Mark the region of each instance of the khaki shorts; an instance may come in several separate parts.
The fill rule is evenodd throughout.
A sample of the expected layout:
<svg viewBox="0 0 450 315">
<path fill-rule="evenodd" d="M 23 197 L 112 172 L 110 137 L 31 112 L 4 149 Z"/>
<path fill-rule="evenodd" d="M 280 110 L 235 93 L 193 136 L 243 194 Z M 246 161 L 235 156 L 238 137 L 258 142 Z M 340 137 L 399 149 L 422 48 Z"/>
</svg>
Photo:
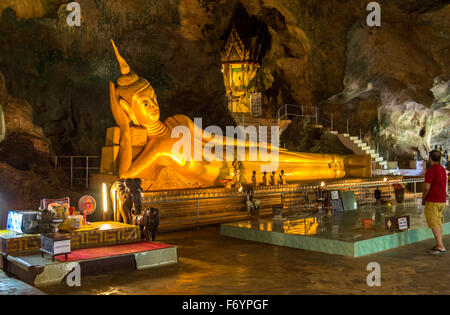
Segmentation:
<svg viewBox="0 0 450 315">
<path fill-rule="evenodd" d="M 425 214 L 427 222 L 429 228 L 434 228 L 442 226 L 444 222 L 443 212 L 446 206 L 446 203 L 426 202 L 425 205 Z"/>
</svg>

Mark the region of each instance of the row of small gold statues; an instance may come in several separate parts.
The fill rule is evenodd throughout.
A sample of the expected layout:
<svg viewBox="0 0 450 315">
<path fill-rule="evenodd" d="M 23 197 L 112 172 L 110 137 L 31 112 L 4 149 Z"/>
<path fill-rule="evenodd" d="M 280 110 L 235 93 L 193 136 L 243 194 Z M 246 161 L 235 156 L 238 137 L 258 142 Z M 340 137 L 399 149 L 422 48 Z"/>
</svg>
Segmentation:
<svg viewBox="0 0 450 315">
<path fill-rule="evenodd" d="M 263 172 L 262 181 L 260 184 L 262 186 L 266 186 L 273 185 L 271 186 L 282 185 L 286 185 L 284 169 L 283 171 L 282 169 L 279 175 L 278 173 L 278 179 L 276 175 L 277 175 L 275 171 L 272 171 L 271 175 L 270 176 L 270 180 L 267 172 Z M 256 171 L 253 171 L 252 176 L 252 184 L 255 186 L 259 186 L 256 175 Z"/>
</svg>

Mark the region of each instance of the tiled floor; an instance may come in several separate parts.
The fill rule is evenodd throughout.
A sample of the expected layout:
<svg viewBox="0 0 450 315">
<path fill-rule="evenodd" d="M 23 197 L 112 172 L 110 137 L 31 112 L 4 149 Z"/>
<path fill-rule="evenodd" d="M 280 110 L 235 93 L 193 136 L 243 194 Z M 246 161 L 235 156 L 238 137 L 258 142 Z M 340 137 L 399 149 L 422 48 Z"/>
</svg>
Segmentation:
<svg viewBox="0 0 450 315">
<path fill-rule="evenodd" d="M 221 229 L 221 235 L 257 242 L 340 255 L 355 257 L 371 254 L 428 239 L 433 237 L 431 230 L 427 228 L 423 207 L 412 200 L 407 203 L 390 205 L 369 205 L 361 207 L 356 211 L 346 211 L 342 213 L 324 215 L 310 214 L 296 215 L 280 220 L 269 218 L 257 220 L 251 220 L 222 224 Z M 410 217 L 410 229 L 395 233 L 387 231 L 385 224 L 387 218 Z M 450 207 L 443 212 L 447 222 L 443 225 L 444 235 L 450 234 Z M 374 226 L 363 228 L 363 219 L 370 219 Z"/>
<path fill-rule="evenodd" d="M 248 228 L 255 228 L 266 231 L 274 231 L 286 234 L 291 234 L 307 236 L 315 236 L 321 238 L 349 242 L 355 242 L 381 236 L 387 235 L 392 233 L 386 231 L 385 226 L 385 218 L 396 216 L 409 216 L 411 229 L 423 228 L 428 226 L 427 225 L 422 206 L 412 202 L 401 204 L 394 204 L 390 206 L 383 205 L 377 206 L 367 205 L 362 207 L 357 211 L 347 211 L 343 213 L 331 215 L 299 215 L 288 218 L 280 222 L 274 221 L 271 219 L 261 219 L 260 223 L 257 227 L 250 221 L 244 221 L 232 223 L 227 223 L 226 225 Z M 364 230 L 362 224 L 362 219 L 372 219 L 374 223 L 373 227 Z M 444 213 L 445 222 L 450 222 L 450 207 L 447 207 Z"/>
</svg>

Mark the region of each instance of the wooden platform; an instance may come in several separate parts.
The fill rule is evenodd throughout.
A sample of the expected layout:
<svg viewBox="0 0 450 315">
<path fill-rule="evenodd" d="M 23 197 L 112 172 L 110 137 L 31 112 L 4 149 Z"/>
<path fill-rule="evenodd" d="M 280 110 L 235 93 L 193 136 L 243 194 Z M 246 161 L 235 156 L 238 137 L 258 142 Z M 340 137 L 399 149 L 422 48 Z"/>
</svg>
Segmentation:
<svg viewBox="0 0 450 315">
<path fill-rule="evenodd" d="M 134 244 L 117 245 L 104 248 L 111 251 L 110 255 L 93 258 L 68 261 L 51 260 L 51 258 L 43 257 L 39 254 L 15 255 L 2 254 L 2 260 L 3 268 L 6 272 L 27 283 L 37 287 L 41 287 L 53 285 L 70 285 L 64 280 L 78 268 L 81 282 L 81 285 L 85 276 L 103 274 L 119 270 L 141 270 L 178 263 L 177 247 L 158 243 L 166 246 L 156 246 L 155 249 L 139 251 L 134 250 L 130 248 L 129 252 L 123 251 L 119 254 L 110 248 L 117 246 L 121 247 L 128 246 L 133 247 Z M 83 251 L 96 250 L 97 248 L 78 250 Z"/>
<path fill-rule="evenodd" d="M 71 233 L 71 248 L 74 249 L 103 246 L 136 242 L 140 240 L 140 232 L 139 227 L 132 225 L 109 221 L 104 222 L 95 222 L 90 225 L 74 231 Z M 6 230 L 0 230 L 0 252 L 11 254 L 21 254 L 39 250 L 41 242 L 39 234 L 22 234 Z"/>
</svg>

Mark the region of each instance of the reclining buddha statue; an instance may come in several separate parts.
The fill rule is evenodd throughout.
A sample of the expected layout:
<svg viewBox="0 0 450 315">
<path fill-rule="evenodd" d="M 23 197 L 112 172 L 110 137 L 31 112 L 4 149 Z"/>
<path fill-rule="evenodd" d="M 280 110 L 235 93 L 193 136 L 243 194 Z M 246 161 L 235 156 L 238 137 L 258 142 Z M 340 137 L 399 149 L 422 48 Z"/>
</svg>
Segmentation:
<svg viewBox="0 0 450 315">
<path fill-rule="evenodd" d="M 150 83 L 133 72 L 111 40 L 122 74 L 117 80 L 117 86 L 110 81 L 110 100 L 112 113 L 119 128 L 115 127 L 118 134 L 118 151 L 114 157 L 115 173 L 119 178 L 140 178 L 143 182 L 143 191 L 178 188 L 223 186 L 228 182 L 233 181 L 239 172 L 239 182 L 243 184 L 252 183 L 252 176 L 262 177 L 263 172 L 283 172 L 286 183 L 304 180 L 340 178 L 346 176 L 371 177 L 371 156 L 320 154 L 289 152 L 265 141 L 232 136 L 224 136 L 208 129 L 204 130 L 185 115 L 175 115 L 160 122 L 160 110 L 155 92 Z M 133 142 L 133 135 L 137 130 L 143 137 L 143 142 L 137 147 Z M 161 181 L 161 173 L 167 174 L 163 187 L 156 182 Z M 187 141 L 182 141 L 183 137 L 187 137 Z"/>
</svg>

